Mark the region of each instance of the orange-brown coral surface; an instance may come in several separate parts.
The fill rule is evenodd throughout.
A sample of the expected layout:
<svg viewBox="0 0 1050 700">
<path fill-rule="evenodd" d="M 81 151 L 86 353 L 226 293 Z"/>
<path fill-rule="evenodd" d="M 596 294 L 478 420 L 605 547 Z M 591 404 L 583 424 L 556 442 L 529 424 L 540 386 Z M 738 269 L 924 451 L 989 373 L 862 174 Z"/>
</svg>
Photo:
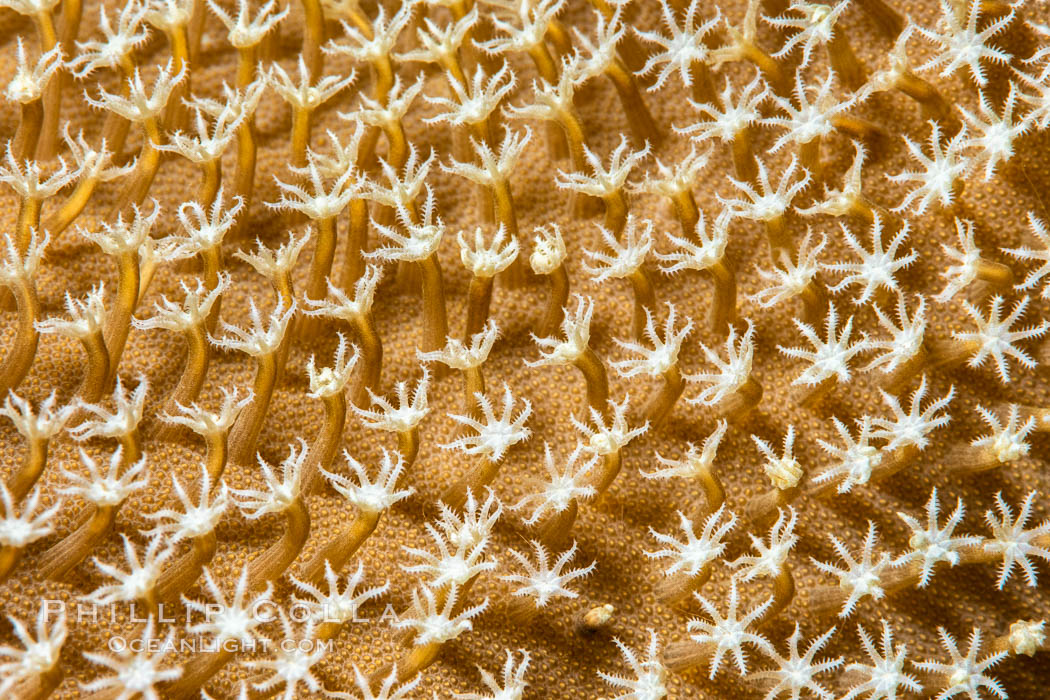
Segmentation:
<svg viewBox="0 0 1050 700">
<path fill-rule="evenodd" d="M 529 366 L 540 354 L 532 338 L 548 303 L 548 283 L 530 273 L 522 286 L 498 277 L 490 310 L 500 335 L 482 368 L 490 397 L 499 402 L 504 384 L 532 405 L 529 439 L 511 447 L 491 487 L 505 506 L 485 553 L 497 563 L 470 587 L 464 604 L 490 603 L 468 631 L 445 645 L 409 698 L 483 692 L 477 665 L 498 674 L 507 650 L 528 650 L 525 697 L 596 698 L 618 695 L 597 674 L 632 675 L 612 640 L 617 638 L 643 655 L 653 629 L 663 647 L 689 639 L 687 622 L 707 615 L 691 597 L 669 606 L 655 595 L 668 563 L 645 556 L 659 547 L 650 530 L 679 535 L 677 510 L 703 518 L 707 503 L 700 483 L 683 478 L 652 480 L 641 476 L 710 435 L 720 419 L 714 409 L 679 400 L 669 418 L 623 446 L 623 469 L 604 496 L 583 503 L 570 537 L 577 542 L 576 566 L 597 562 L 593 573 L 571 584 L 579 597 L 557 599 L 525 624 L 509 623 L 506 610 L 515 587 L 499 577 L 521 570 L 508 551 L 528 552 L 532 532 L 512 507 L 544 478 L 544 446 L 562 462 L 584 436 L 569 421 L 588 412 L 584 380 L 572 366 Z M 871 521 L 878 528 L 878 551 L 904 556 L 911 534 L 898 511 L 921 519 L 935 486 L 946 518 L 960 497 L 967 508 L 958 532 L 991 537 L 983 517 L 999 492 L 1014 509 L 1034 490 L 1032 527 L 1046 517 L 1050 446 L 1044 432 L 1030 434 L 1028 454 L 985 473 L 954 474 L 949 458 L 986 430 L 977 405 L 1004 415 L 1009 403 L 1050 408 L 1047 368 L 1011 364 L 1011 382 L 1001 382 L 992 365 L 937 367 L 923 367 L 932 398 L 954 389 L 950 421 L 903 470 L 884 481 L 794 500 L 798 540 L 788 558 L 796 596 L 762 631 L 782 654 L 797 622 L 806 640 L 837 627 L 822 655 L 846 660 L 818 680 L 836 698 L 852 687 L 843 665 L 865 660 L 856 625 L 877 635 L 881 619 L 889 621 L 912 661 L 946 659 L 936 631 L 943 626 L 964 648 L 974 626 L 989 644 L 1018 620 L 1042 620 L 1050 613 L 1044 562 L 1033 588 L 1017 570 L 1000 590 L 996 563 L 938 567 L 928 586 L 861 600 L 848 618 L 810 613 L 808 593 L 837 582 L 813 564 L 837 560 L 829 535 L 857 551 Z M 754 324 L 753 370 L 764 391 L 755 409 L 731 420 L 713 463 L 737 522 L 700 593 L 723 611 L 734 570 L 728 563 L 751 551 L 748 533 L 765 538 L 769 526 L 748 519 L 747 501 L 773 489 L 752 434 L 778 449 L 790 425 L 805 485 L 834 461 L 817 440 L 839 444 L 833 416 L 856 432 L 855 419 L 889 415 L 867 352 L 854 361 L 852 374 L 815 407 L 802 406 L 793 382 L 806 364 L 776 349 L 804 344 L 794 321 L 804 310 L 797 298 L 764 309 L 750 298 L 767 284 L 756 271 L 773 266 L 763 223 L 739 216 L 731 220 L 726 255 L 738 283 L 737 331 Z M 952 333 L 973 330 L 962 301 L 987 309 L 989 294 L 976 283 L 943 304 L 934 300 L 950 262 L 942 246 L 958 246 L 954 218 L 972 220 L 983 257 L 1012 267 L 1017 283 L 1036 265 L 1002 253 L 1002 248 L 1038 247 L 1025 214 L 1049 220 L 1050 136 L 1033 124 L 989 180 L 975 167 L 955 204 L 891 214 L 910 188 L 885 177 L 913 167 L 903 136 L 925 145 L 930 130 L 920 104 L 899 91 L 877 92 L 847 112 L 876 126 L 864 168 L 864 195 L 886 213 L 887 236 L 907 220 L 916 261 L 895 276 L 908 298 L 927 297 L 928 342 L 948 343 Z M 11 576 L 0 585 L 0 611 L 30 624 L 44 599 L 67 602 L 69 632 L 59 662 L 66 675 L 52 697 L 86 697 L 80 686 L 107 673 L 82 657 L 140 629 L 125 603 L 111 617 L 77 619 L 76 601 L 109 581 L 92 559 L 125 567 L 120 532 L 144 547 L 151 513 L 174 504 L 170 476 L 191 484 L 206 453 L 197 435 L 158 436 L 164 402 L 182 372 L 185 342 L 177 332 L 132 329 L 117 372 L 125 383 L 150 382 L 140 430 L 151 481 L 119 510 L 113 531 L 61 581 L 44 580 L 37 568 L 46 550 L 76 527 L 82 503 L 67 496 L 49 535 L 30 544 Z M 463 414 L 467 399 L 456 370 L 432 376 L 418 457 L 400 482 L 415 493 L 391 507 L 343 572 L 363 564 L 368 585 L 391 584 L 387 592 L 342 629 L 313 672 L 326 689 L 354 693 L 352 663 L 369 674 L 402 657 L 405 648 L 384 609 L 405 612 L 422 578 L 401 568 L 413 561 L 402 548 L 434 549 L 423 525 L 437 517 L 440 495 L 478 459 L 440 446 L 465 433 L 449 414 Z M 619 377 L 610 364 L 628 356 L 615 339 L 630 341 L 634 296 L 627 280 L 590 281 L 584 250 L 602 250 L 601 213 L 581 216 L 555 178 L 571 161 L 552 159 L 543 122 L 495 118 L 496 128 L 534 132 L 510 178 L 523 263 L 533 249 L 533 227 L 558 224 L 565 240 L 571 290 L 595 299 L 589 344 L 608 369 L 612 400 L 630 397 L 629 424 L 636 427 L 657 379 Z M 221 320 L 245 327 L 251 299 L 267 314 L 275 303 L 269 282 L 233 253 L 262 244 L 275 249 L 308 223 L 266 206 L 281 196 L 275 180 L 291 182 L 291 109 L 268 88 L 255 115 L 259 146 L 254 199 L 221 247 L 231 283 L 222 300 Z M 64 315 L 64 296 L 82 297 L 101 280 L 111 309 L 118 278 L 114 260 L 78 233 L 112 220 L 133 175 L 101 185 L 74 226 L 51 240 L 35 277 L 43 318 Z M 324 424 L 323 404 L 308 395 L 307 360 L 327 367 L 344 323 L 326 320 L 307 336 L 295 338 L 266 415 L 257 451 L 275 466 L 299 438 L 312 442 Z M 428 176 L 446 233 L 439 249 L 450 335 L 463 336 L 471 275 L 461 262 L 456 232 L 495 231 L 484 190 L 434 166 Z M 418 277 L 388 262 L 376 294 L 373 317 L 384 347 L 380 395 L 421 376 L 422 306 Z M 677 360 L 684 373 L 710 369 L 700 344 L 721 352 L 725 337 L 706 323 L 713 288 L 710 279 L 692 269 L 664 276 L 649 254 L 660 320 L 668 302 L 695 324 Z M 689 153 L 690 141 L 674 131 L 700 119 L 677 73 L 656 90 L 651 75 L 637 78 L 662 139 L 630 175 L 632 183 L 655 170 L 655 158 L 673 168 Z M 276 513 L 249 521 L 232 505 L 217 527 L 218 548 L 208 569 L 229 589 L 243 566 L 283 535 L 286 521 Z M 85 370 L 83 349 L 72 339 L 45 333 L 18 395 L 37 403 L 54 390 L 62 404 L 72 400 Z M 1024 21 L 1050 22 L 1044 2 L 1017 3 L 1016 16 L 992 42 L 1015 56 L 1011 66 L 987 64 L 984 93 L 999 112 L 1018 70 L 1039 70 L 1020 61 L 1048 43 Z M 631 128 L 613 84 L 600 75 L 578 86 L 574 100 L 588 146 L 604 160 Z M 353 129 L 338 113 L 352 111 L 373 88 L 368 67 L 334 53 L 325 58 L 324 74 L 344 77 L 356 66 L 357 81 L 318 109 L 309 146 L 321 154 Z M 275 588 L 274 600 L 290 605 L 294 590 L 289 581 L 331 535 L 355 517 L 355 508 L 326 486 L 306 497 L 312 535 Z M 181 203 L 198 197 L 199 168 L 174 154 L 164 156 L 149 194 L 161 209 L 151 237 L 183 236 L 176 214 Z M 222 99 L 221 84 L 234 81 L 237 57 L 218 18 L 208 11 L 192 71 L 192 95 Z M 472 158 L 466 127 L 424 121 L 441 110 L 419 96 L 403 120 L 409 142 L 441 163 Z M 728 658 L 713 681 L 707 664 L 666 678 L 669 698 L 762 697 L 769 686 L 740 675 Z M 729 179 L 737 176 L 728 145 L 707 141 L 711 156 L 691 192 L 710 226 L 738 192 Z M 60 118 L 95 144 L 106 116 L 82 98 L 118 88 L 115 74 L 101 70 L 66 85 Z M 789 211 L 785 228 L 796 246 L 808 229 L 829 239 L 820 260 L 829 264 L 853 259 L 840 225 L 869 245 L 868 226 L 859 217 L 805 216 Z M 78 443 L 65 431 L 55 438 L 40 484 L 42 508 L 59 501 L 63 468 L 78 471 L 80 446 L 104 464 L 117 442 L 98 438 Z M 894 42 L 855 0 L 835 26 L 870 73 L 881 65 Z M 1008 656 L 989 671 L 1014 698 L 1044 698 L 1050 675 L 1043 653 Z M 214 409 L 224 388 L 250 389 L 256 365 L 247 354 L 215 348 L 199 402 Z M 838 189 L 855 153 L 849 137 L 836 131 L 822 140 L 823 173 L 793 203 L 798 209 L 821 199 L 824 185 Z M 397 442 L 393 433 L 370 430 L 350 413 L 340 446 L 371 470 Z M 161 264 L 135 313 L 146 319 L 161 296 L 181 300 L 180 284 L 202 274 L 196 260 Z M 303 42 L 302 5 L 290 2 L 290 10 L 261 53 L 293 73 Z M 14 75 L 17 36 L 38 56 L 33 19 L 0 9 L 0 75 Z M 656 252 L 670 251 L 664 233 L 681 234 L 675 212 L 663 197 L 629 194 L 631 215 L 652 221 Z M 964 69 L 944 78 L 935 70 L 921 73 L 955 109 L 978 109 L 978 86 Z M 771 152 L 783 129 L 761 125 L 753 130 L 752 147 L 777 182 L 796 150 L 794 143 Z M 858 334 L 883 337 L 871 302 L 854 303 L 860 291 L 852 287 L 829 297 Z M 239 680 L 259 677 L 242 663 L 262 656 L 243 652 L 204 686 L 213 697 L 233 697 Z M 394 61 L 403 80 L 424 74 L 423 95 L 454 99 L 447 78 L 433 64 Z M 538 74 L 526 54 L 506 57 L 517 79 L 503 105 L 529 104 Z M 5 478 L 19 469 L 27 444 L 10 422 L 0 422 L 0 457 Z M 925 27 L 936 27 L 942 9 L 932 0 L 890 0 L 900 14 Z M 170 54 L 164 34 L 156 29 L 134 59 L 151 78 Z M 657 1 L 637 0 L 625 11 L 629 28 L 663 32 Z M 570 0 L 559 17 L 564 25 L 593 38 L 596 10 L 581 0 Z M 829 69 L 821 46 L 801 69 L 799 51 L 778 61 L 814 86 Z M 261 469 L 252 462 L 228 465 L 222 477 L 231 489 L 263 488 Z M 715 85 L 744 86 L 756 69 L 739 60 L 714 69 Z M 1022 325 L 1035 327 L 1048 313 L 1047 299 L 1006 286 L 1007 308 L 1024 295 L 1033 296 Z M 772 595 L 770 579 L 739 582 L 742 607 L 749 609 Z M 0 188 L 2 231 L 15 231 L 20 199 L 10 188 Z M 773 54 L 794 32 L 758 22 L 758 43 Z M 0 321 L 3 352 L 11 352 L 19 312 L 8 301 Z M 607 603 L 616 611 L 597 631 L 581 629 L 582 614 Z M 20 124 L 17 104 L 0 107 L 0 139 L 12 138 Z M 487 18 L 502 10 L 480 1 L 475 41 L 498 34 Z M 309 242 L 292 273 L 301 300 L 315 244 Z M 85 3 L 79 38 L 98 36 L 98 3 Z M 446 3 L 432 2 L 415 10 L 441 25 L 453 20 Z M 935 55 L 936 46 L 916 36 L 908 45 L 915 66 Z M 908 667 L 931 697 L 944 689 L 944 678 Z M 717 3 L 727 22 L 737 26 L 747 8 L 737 0 Z M 463 64 L 495 70 L 498 61 L 461 48 Z M 347 216 L 341 215 L 334 271 L 344 267 Z M 399 37 L 395 53 L 418 45 L 415 19 Z M 224 180 L 231 183 L 237 160 L 235 144 L 221 158 Z M 337 42 L 344 33 L 331 6 L 325 32 Z M 124 152 L 132 157 L 141 145 L 140 129 L 133 125 Z M 749 671 L 772 666 L 765 654 L 751 648 Z M 186 621 L 178 605 L 158 636 Z M 768 2 L 761 11 L 771 16 L 788 13 L 785 2 Z M 723 24 L 706 38 L 714 47 L 729 39 Z M 919 384 L 918 373 L 895 392 L 904 400 Z M 817 284 L 830 287 L 842 276 L 822 269 Z M 60 193 L 43 204 L 44 220 L 64 198 Z M 883 310 L 895 305 L 893 293 L 874 296 Z M 1018 344 L 1038 359 L 1039 338 Z M 175 666 L 192 655 L 184 650 L 164 659 Z M 716 3 L 700 3 L 702 17 L 714 17 Z M 186 597 L 206 598 L 200 579 Z M 365 16 L 376 17 L 375 2 L 360 3 Z M 367 246 L 385 245 L 372 226 Z M 340 455 L 331 470 L 351 475 Z M 387 155 L 387 138 L 380 136 L 376 152 Z M 6 623 L 0 641 L 16 644 Z M 304 685 L 289 697 L 313 697 Z M 683 399 L 700 392 L 687 383 Z"/>
</svg>

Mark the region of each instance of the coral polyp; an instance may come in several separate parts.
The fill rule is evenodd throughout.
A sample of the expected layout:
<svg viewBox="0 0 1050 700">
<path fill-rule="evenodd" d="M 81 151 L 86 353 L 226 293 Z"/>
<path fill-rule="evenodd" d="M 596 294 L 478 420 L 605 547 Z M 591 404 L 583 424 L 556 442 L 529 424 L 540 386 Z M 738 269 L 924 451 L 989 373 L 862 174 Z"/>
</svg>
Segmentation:
<svg viewBox="0 0 1050 700">
<path fill-rule="evenodd" d="M 133 0 L 0 0 L 0 263 L 0 697 L 20 699 L 305 698 L 469 700 L 723 698 L 1044 698 L 1050 612 L 1050 284 L 1050 24 L 1045 0 Z"/>
</svg>

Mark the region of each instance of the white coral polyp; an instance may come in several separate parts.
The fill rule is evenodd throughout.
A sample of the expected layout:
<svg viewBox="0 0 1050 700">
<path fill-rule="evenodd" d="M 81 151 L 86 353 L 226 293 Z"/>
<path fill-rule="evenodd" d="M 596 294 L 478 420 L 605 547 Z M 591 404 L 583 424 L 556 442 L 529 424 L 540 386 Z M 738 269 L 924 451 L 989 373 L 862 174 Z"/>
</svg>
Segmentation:
<svg viewBox="0 0 1050 700">
<path fill-rule="evenodd" d="M 534 249 L 529 259 L 532 270 L 538 275 L 550 275 L 562 265 L 567 255 L 567 251 L 560 230 L 557 225 L 552 223 L 549 228 L 539 227 L 534 228 L 537 234 L 534 238 Z"/>
<path fill-rule="evenodd" d="M 1008 640 L 1009 646 L 1014 654 L 1032 656 L 1044 645 L 1046 638 L 1044 630 L 1046 621 L 1019 621 L 1012 624 L 1009 629 Z"/>
</svg>

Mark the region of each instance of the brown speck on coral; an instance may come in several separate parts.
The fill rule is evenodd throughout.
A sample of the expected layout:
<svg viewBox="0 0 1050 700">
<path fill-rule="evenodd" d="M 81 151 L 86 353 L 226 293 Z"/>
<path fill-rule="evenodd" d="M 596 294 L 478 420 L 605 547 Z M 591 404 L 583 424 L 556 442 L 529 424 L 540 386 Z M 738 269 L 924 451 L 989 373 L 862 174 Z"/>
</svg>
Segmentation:
<svg viewBox="0 0 1050 700">
<path fill-rule="evenodd" d="M 1045 697 L 1050 539 L 1050 300 L 1046 198 L 1050 183 L 1050 33 L 1045 2 L 970 0 L 301 0 L 0 0 L 0 349 L 0 696 L 19 698 L 510 698 Z"/>
</svg>

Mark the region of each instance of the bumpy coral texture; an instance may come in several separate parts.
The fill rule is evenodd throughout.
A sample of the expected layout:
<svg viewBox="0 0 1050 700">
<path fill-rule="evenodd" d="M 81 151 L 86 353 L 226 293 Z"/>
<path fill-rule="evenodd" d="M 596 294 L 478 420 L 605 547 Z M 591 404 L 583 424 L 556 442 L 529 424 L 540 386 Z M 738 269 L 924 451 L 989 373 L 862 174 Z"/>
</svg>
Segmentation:
<svg viewBox="0 0 1050 700">
<path fill-rule="evenodd" d="M 863 483 L 876 461 L 842 467 L 836 454 L 862 460 L 894 441 L 893 412 L 880 393 L 884 364 L 865 370 L 898 324 L 897 288 L 911 316 L 924 295 L 927 346 L 946 356 L 999 304 L 1004 319 L 1024 296 L 1032 297 L 1014 330 L 1040 326 L 1050 307 L 1037 282 L 1016 289 L 1042 262 L 1003 249 L 1044 249 L 1026 214 L 1050 220 L 1050 133 L 1035 119 L 996 167 L 967 150 L 973 168 L 926 203 L 891 211 L 921 186 L 943 185 L 886 178 L 925 167 L 912 153 L 932 154 L 923 106 L 900 91 L 865 93 L 835 81 L 826 110 L 874 124 L 863 168 L 863 197 L 879 211 L 883 237 L 872 242 L 871 224 L 856 216 L 796 213 L 847 187 L 856 150 L 841 128 L 818 137 L 822 170 L 795 197 L 782 222 L 791 246 L 826 235 L 815 280 L 821 310 L 809 315 L 797 297 L 762 306 L 751 298 L 772 284 L 758 272 L 784 266 L 760 217 L 718 217 L 745 199 L 729 145 L 712 137 L 694 147 L 711 155 L 689 187 L 711 231 L 728 225 L 725 260 L 737 281 L 736 337 L 753 327 L 750 375 L 764 390 L 756 406 L 729 414 L 692 399 L 702 388 L 688 384 L 669 416 L 622 446 L 623 470 L 598 499 L 581 499 L 569 540 L 547 548 L 551 562 L 577 542 L 572 568 L 596 565 L 522 624 L 507 622 L 517 585 L 500 577 L 525 573 L 512 552 L 531 552 L 530 508 L 510 508 L 549 483 L 544 444 L 560 469 L 582 440 L 579 468 L 618 437 L 580 432 L 571 418 L 592 426 L 583 377 L 573 365 L 533 364 L 549 291 L 546 279 L 511 268 L 497 275 L 490 314 L 500 332 L 481 367 L 494 413 L 502 417 L 505 383 L 516 401 L 510 420 L 529 402 L 528 438 L 510 442 L 492 488 L 503 504 L 476 580 L 458 591 L 457 613 L 490 600 L 404 697 L 492 697 L 493 689 L 524 687 L 524 697 L 762 697 L 774 687 L 789 697 L 793 681 L 785 664 L 812 662 L 802 695 L 841 697 L 862 684 L 885 619 L 893 630 L 885 658 L 907 644 L 906 672 L 925 688 L 899 697 L 933 696 L 966 681 L 952 664 L 964 657 L 977 627 L 981 663 L 1016 622 L 1050 617 L 1046 563 L 1033 554 L 1037 585 L 1016 570 L 1001 586 L 998 555 L 976 564 L 938 564 L 925 586 L 860 597 L 848 618 L 810 612 L 809 592 L 839 583 L 815 563 L 838 561 L 843 548 L 861 561 L 868 533 L 878 531 L 875 549 L 907 564 L 935 486 L 942 527 L 961 498 L 966 508 L 954 534 L 994 538 L 994 525 L 1030 507 L 1029 529 L 1050 514 L 1050 444 L 1043 426 L 1025 436 L 1028 447 L 992 469 L 971 473 L 952 464 L 996 428 L 982 417 L 989 410 L 1005 425 L 1013 403 L 1025 411 L 1050 407 L 1049 355 L 1038 336 L 1016 341 L 1034 363 L 1007 356 L 1004 375 L 991 354 L 980 366 L 927 360 L 904 384 L 887 390 L 906 408 L 921 380 L 929 403 L 951 392 L 950 421 L 929 431 L 902 469 L 883 481 Z M 43 600 L 66 601 L 69 618 L 56 699 L 87 696 L 81 686 L 111 672 L 83 654 L 110 654 L 109 639 L 143 635 L 125 603 L 100 620 L 77 619 L 76 603 L 112 580 L 91 559 L 125 570 L 123 533 L 144 558 L 153 512 L 186 507 L 171 485 L 176 475 L 190 503 L 197 504 L 205 442 L 190 431 L 158 433 L 168 395 L 181 377 L 184 334 L 132 326 L 117 372 L 127 387 L 149 380 L 139 428 L 150 480 L 118 510 L 114 528 L 71 573 L 51 582 L 37 572 L 45 551 L 76 528 L 84 502 L 74 494 L 51 519 L 51 533 L 28 544 L 15 570 L 0 586 L 0 611 L 31 627 Z M 420 562 L 402 548 L 438 551 L 424 524 L 439 519 L 441 494 L 485 458 L 443 447 L 475 432 L 451 415 L 485 418 L 466 395 L 460 371 L 430 363 L 427 416 L 419 423 L 419 455 L 396 484 L 413 492 L 392 504 L 341 573 L 346 577 L 363 565 L 362 587 L 390 585 L 346 623 L 291 696 L 320 697 L 319 687 L 356 694 L 354 663 L 367 676 L 404 657 L 403 633 L 383 611 L 409 612 L 427 575 L 403 570 Z M 646 400 L 661 387 L 659 374 L 618 375 L 611 364 L 632 357 L 625 342 L 650 347 L 653 338 L 631 334 L 637 290 L 626 279 L 591 280 L 587 252 L 609 252 L 600 207 L 556 185 L 557 171 L 573 172 L 570 158 L 553 160 L 545 121 L 496 118 L 497 128 L 533 132 L 508 176 L 518 227 L 519 261 L 527 271 L 535 227 L 560 227 L 572 292 L 594 298 L 589 345 L 608 368 L 610 400 L 630 399 L 623 431 L 643 425 Z M 1014 13 L 989 42 L 1013 60 L 949 58 L 933 35 L 967 31 L 969 1 L 889 0 L 897 11 L 928 30 L 908 39 L 909 64 L 950 104 L 949 122 L 973 135 L 1015 102 L 1010 83 L 1030 95 L 1047 92 L 1045 63 L 1022 62 L 1050 43 L 1045 2 L 985 3 L 978 29 Z M 676 133 L 710 114 L 693 108 L 676 67 L 650 91 L 664 65 L 641 74 L 645 61 L 628 62 L 660 135 L 623 186 L 633 219 L 651 222 L 655 328 L 660 328 L 669 303 L 694 325 L 676 357 L 682 374 L 712 371 L 704 347 L 723 353 L 728 329 L 706 323 L 716 286 L 694 268 L 660 275 L 655 257 L 672 253 L 682 232 L 670 199 L 641 184 L 690 155 L 690 137 Z M 773 519 L 749 519 L 748 501 L 775 488 L 754 434 L 777 452 L 790 427 L 802 480 L 792 502 L 797 540 L 785 559 L 797 588 L 789 604 L 759 631 L 769 642 L 744 647 L 751 676 L 740 675 L 730 652 L 716 674 L 707 661 L 678 674 L 662 669 L 662 649 L 690 640 L 691 621 L 727 611 L 731 589 L 741 617 L 773 595 L 772 577 L 728 566 L 766 540 Z M 259 147 L 254 198 L 222 245 L 228 280 L 220 319 L 245 329 L 252 301 L 265 319 L 276 303 L 269 281 L 234 252 L 281 245 L 316 221 L 268 206 L 283 196 L 274 180 L 312 186 L 290 171 L 292 109 L 269 87 L 255 112 Z M 280 462 L 322 431 L 326 404 L 311 390 L 314 367 L 330 367 L 342 333 L 356 342 L 356 327 L 323 315 L 291 347 L 266 413 L 257 450 L 280 480 Z M 659 597 L 669 563 L 645 556 L 660 545 L 651 532 L 678 534 L 681 511 L 699 534 L 709 512 L 702 480 L 684 468 L 668 479 L 644 478 L 668 460 L 692 459 L 723 417 L 730 420 L 709 466 L 724 486 L 726 509 L 737 517 L 698 592 L 668 603 Z M 461 100 L 436 64 L 396 59 L 423 44 L 415 36 L 424 16 L 439 29 L 473 2 L 421 2 L 391 50 L 403 91 L 422 75 L 421 93 L 402 119 L 407 142 L 442 163 L 477 162 L 470 125 L 430 119 Z M 396 404 L 397 382 L 408 382 L 406 405 L 423 370 L 417 352 L 426 350 L 420 284 L 409 263 L 374 261 L 384 267 L 371 307 L 384 354 L 379 394 Z M 434 166 L 426 179 L 446 233 L 438 248 L 451 336 L 462 338 L 474 272 L 461 261 L 455 233 L 496 235 L 486 188 Z M 51 241 L 35 273 L 42 319 L 66 315 L 65 294 L 81 299 L 102 280 L 109 312 L 116 305 L 117 264 L 72 227 Z M 244 566 L 285 535 L 289 521 L 279 508 L 249 520 L 232 499 L 219 523 L 211 576 L 229 596 Z M 758 21 L 756 40 L 783 70 L 811 87 L 791 103 L 791 78 L 779 87 L 783 104 L 821 103 L 830 60 L 818 35 L 786 44 L 806 24 Z M 823 343 L 830 299 L 841 331 L 852 316 L 852 343 L 866 342 L 821 401 L 809 402 L 796 380 L 810 364 L 777 348 L 810 348 L 794 320 L 805 320 Z M 587 146 L 605 163 L 624 135 L 641 151 L 617 91 L 599 71 L 576 87 L 574 102 Z M 17 393 L 37 406 L 54 390 L 61 406 L 74 398 L 86 369 L 77 338 L 48 333 Z M 275 580 L 273 599 L 284 606 L 305 594 L 291 583 L 322 545 L 359 515 L 343 495 L 323 484 L 304 496 L 312 532 L 286 573 Z M 325 57 L 325 75 L 359 77 L 316 110 L 310 147 L 323 155 L 354 130 L 338 113 L 359 109 L 373 82 L 366 64 L 335 51 Z M 200 169 L 181 155 L 167 154 L 148 193 L 162 210 L 151 236 L 184 235 L 175 213 L 197 195 Z M 233 82 L 238 57 L 224 26 L 209 9 L 192 78 L 192 95 L 223 100 L 222 81 Z M 801 168 L 815 163 L 785 132 L 785 110 L 768 98 L 752 128 L 751 146 L 775 188 L 799 151 Z M 975 685 L 971 697 L 1045 697 L 1050 679 L 1045 650 L 980 667 L 1000 685 Z M 80 446 L 104 469 L 117 442 L 108 436 L 77 442 L 67 430 L 56 435 L 40 482 L 39 513 L 59 502 L 64 468 L 81 474 Z M 855 0 L 830 22 L 870 74 L 887 65 L 895 42 Z M 946 300 L 937 299 L 959 258 L 956 218 L 971 222 L 982 259 L 1012 268 L 1014 283 L 986 288 L 980 277 Z M 119 90 L 115 72 L 101 70 L 65 84 L 61 117 L 96 144 L 105 116 L 81 97 Z M 257 363 L 250 355 L 214 347 L 198 404 L 217 411 L 226 388 L 251 389 Z M 161 261 L 135 315 L 148 318 L 162 296 L 181 301 L 202 273 L 197 259 Z M 521 51 L 492 59 L 469 45 L 458 52 L 469 76 L 479 64 L 492 76 L 504 58 L 517 78 L 501 105 L 534 103 L 535 64 Z M 396 433 L 369 428 L 350 410 L 339 444 L 372 475 L 396 444 Z M 264 66 L 278 61 L 294 84 L 304 31 L 302 6 L 295 2 L 259 54 Z M 236 697 L 239 680 L 263 681 L 282 657 L 244 652 L 204 685 L 211 697 Z M 0 12 L 0 75 L 14 76 L 19 36 L 31 57 L 39 55 L 33 19 L 3 8 Z M 131 175 L 101 183 L 76 224 L 91 232 L 112 221 Z M 584 0 L 570 0 L 558 16 L 574 46 L 589 55 L 599 14 Z M 746 2 L 719 0 L 722 16 L 696 53 L 710 64 L 744 18 Z M 473 43 L 502 35 L 489 18 L 520 27 L 516 2 L 479 2 Z M 671 37 L 659 2 L 636 0 L 623 11 L 627 27 Z M 11 420 L 0 421 L 0 462 L 5 480 L 21 466 L 27 442 Z M 255 460 L 229 464 L 222 477 L 229 489 L 266 491 L 269 483 Z M 163 32 L 155 28 L 134 56 L 150 81 L 170 55 Z M 733 59 L 712 69 L 715 91 L 731 83 L 737 96 L 756 74 L 753 63 Z M 302 312 L 317 225 L 291 274 Z M 20 196 L 0 186 L 0 231 L 15 231 Z M 854 479 L 850 488 L 808 493 L 817 475 L 834 468 Z M 19 317 L 9 297 L 0 313 L 0 348 L 8 353 Z M 20 121 L 17 103 L 0 106 L 0 140 L 13 137 Z M 151 635 L 187 637 L 181 604 Z M 99 36 L 97 2 L 85 6 L 79 40 Z M 880 285 L 863 286 L 881 245 L 889 260 Z M 347 217 L 340 213 L 333 279 L 343 270 Z M 665 49 L 628 31 L 619 45 L 655 54 Z M 606 624 L 586 629 L 584 615 L 605 604 L 615 608 Z M 761 4 L 768 17 L 807 17 L 777 0 Z M 373 216 L 403 235 L 411 223 L 373 207 Z M 328 470 L 356 481 L 360 474 L 339 453 Z M 305 627 L 273 620 L 262 628 L 273 639 Z M 225 183 L 233 183 L 236 143 L 220 159 Z M 332 4 L 325 32 L 337 43 L 345 35 Z M 177 651 L 160 660 L 158 669 L 177 667 L 192 654 Z M 700 2 L 696 25 L 715 17 L 715 3 Z M 124 151 L 137 153 L 142 129 L 133 125 Z M 370 227 L 369 248 L 395 245 Z M 204 576 L 185 595 L 208 600 Z M 9 624 L 2 624 L 0 643 L 19 646 Z M 46 221 L 68 189 L 43 202 Z M 1013 119 L 1038 108 L 1022 98 Z M 376 3 L 361 1 L 363 15 L 376 18 Z M 528 652 L 528 668 L 515 670 L 521 649 Z M 384 2 L 387 25 L 399 3 Z"/>
</svg>

